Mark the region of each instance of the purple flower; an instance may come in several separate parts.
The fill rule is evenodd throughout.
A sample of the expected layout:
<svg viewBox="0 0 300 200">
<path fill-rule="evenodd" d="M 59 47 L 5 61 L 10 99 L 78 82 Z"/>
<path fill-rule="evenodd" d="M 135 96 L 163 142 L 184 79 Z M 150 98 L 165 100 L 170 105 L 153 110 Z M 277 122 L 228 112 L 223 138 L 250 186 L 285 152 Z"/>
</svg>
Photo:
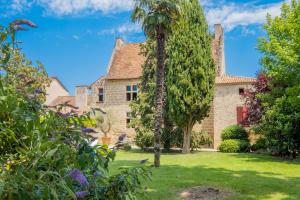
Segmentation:
<svg viewBox="0 0 300 200">
<path fill-rule="evenodd" d="M 88 128 L 82 128 L 82 130 L 81 128 L 82 132 L 87 133 L 96 133 L 94 129 Z"/>
<path fill-rule="evenodd" d="M 82 186 L 84 186 L 88 187 L 89 185 L 89 183 L 87 179 L 79 169 L 73 169 L 68 175 L 74 180 L 79 182 Z"/>
<path fill-rule="evenodd" d="M 78 199 L 82 199 L 86 197 L 89 193 L 86 191 L 78 191 L 80 192 L 76 192 L 76 196 Z"/>
<path fill-rule="evenodd" d="M 40 89 L 36 89 L 35 92 L 34 90 L 35 94 L 44 94 L 45 93 L 42 89 L 38 88 Z"/>
</svg>

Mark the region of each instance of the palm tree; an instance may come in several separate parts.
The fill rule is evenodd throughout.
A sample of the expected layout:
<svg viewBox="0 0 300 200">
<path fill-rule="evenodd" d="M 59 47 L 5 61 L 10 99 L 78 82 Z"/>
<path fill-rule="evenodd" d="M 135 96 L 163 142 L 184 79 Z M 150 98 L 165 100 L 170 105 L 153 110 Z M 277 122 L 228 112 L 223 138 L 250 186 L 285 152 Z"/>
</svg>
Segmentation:
<svg viewBox="0 0 300 200">
<path fill-rule="evenodd" d="M 132 20 L 135 22 L 139 22 L 141 23 L 146 34 L 149 37 L 156 40 L 156 56 L 157 60 L 156 81 L 156 103 L 155 126 L 155 143 L 154 150 L 155 154 L 154 161 L 154 166 L 159 168 L 160 164 L 160 143 L 162 131 L 164 123 L 164 117 L 165 93 L 165 45 L 168 33 L 170 33 L 172 24 L 176 21 L 179 16 L 180 11 L 178 5 L 177 0 L 135 0 L 135 7 L 132 16 Z"/>
</svg>

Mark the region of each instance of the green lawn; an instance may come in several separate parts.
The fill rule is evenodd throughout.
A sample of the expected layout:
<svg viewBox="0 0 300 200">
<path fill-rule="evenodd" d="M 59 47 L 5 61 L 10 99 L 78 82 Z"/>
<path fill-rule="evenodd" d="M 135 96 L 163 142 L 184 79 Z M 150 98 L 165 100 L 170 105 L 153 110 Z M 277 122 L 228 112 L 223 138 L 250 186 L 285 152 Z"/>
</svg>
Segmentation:
<svg viewBox="0 0 300 200">
<path fill-rule="evenodd" d="M 175 200 L 179 199 L 177 193 L 181 190 L 185 188 L 197 186 L 213 186 L 234 192 L 234 196 L 227 199 L 241 200 L 252 199 L 272 199 L 285 200 L 289 199 L 300 200 L 300 164 L 299 160 L 295 161 L 284 161 L 264 155 L 248 154 L 226 154 L 211 152 L 201 152 L 189 155 L 175 154 L 163 154 L 161 158 L 162 164 L 161 168 L 157 169 L 153 169 L 153 177 L 151 182 L 146 183 L 148 189 L 144 193 L 139 195 L 137 199 L 148 200 Z M 153 159 L 153 155 L 149 153 L 133 152 L 122 152 L 117 153 L 116 161 L 112 162 L 113 172 L 123 166 L 132 166 L 139 165 L 139 160 L 149 158 L 149 164 L 152 164 Z"/>
</svg>

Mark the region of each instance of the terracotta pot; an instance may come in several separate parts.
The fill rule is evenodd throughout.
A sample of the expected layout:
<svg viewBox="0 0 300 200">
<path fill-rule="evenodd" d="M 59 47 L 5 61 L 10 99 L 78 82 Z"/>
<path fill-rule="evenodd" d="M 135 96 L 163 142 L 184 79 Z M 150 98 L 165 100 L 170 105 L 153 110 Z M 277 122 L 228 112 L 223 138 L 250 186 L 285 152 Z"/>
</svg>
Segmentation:
<svg viewBox="0 0 300 200">
<path fill-rule="evenodd" d="M 102 144 L 104 144 L 109 145 L 111 142 L 111 137 L 104 136 L 100 139 L 102 139 Z"/>
</svg>

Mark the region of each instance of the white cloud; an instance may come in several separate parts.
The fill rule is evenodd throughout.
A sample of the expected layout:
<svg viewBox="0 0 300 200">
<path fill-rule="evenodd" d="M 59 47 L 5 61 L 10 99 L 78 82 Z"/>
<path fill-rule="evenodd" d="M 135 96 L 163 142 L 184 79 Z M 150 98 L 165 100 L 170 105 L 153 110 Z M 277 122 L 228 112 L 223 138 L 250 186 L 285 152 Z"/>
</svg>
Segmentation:
<svg viewBox="0 0 300 200">
<path fill-rule="evenodd" d="M 278 16 L 280 13 L 281 3 L 274 4 L 256 5 L 249 3 L 244 4 L 230 3 L 212 4 L 212 1 L 206 0 L 204 6 L 207 19 L 210 26 L 219 23 L 223 25 L 226 31 L 230 31 L 239 26 L 259 25 L 265 23 L 267 14 L 269 13 L 273 16 Z"/>
<path fill-rule="evenodd" d="M 22 13 L 24 11 L 30 9 L 34 2 L 34 0 L 12 0 L 8 2 L 7 0 L 0 0 L 0 10 L 2 11 L 1 16 L 3 17 L 7 17 L 18 14 L 18 13 Z"/>
<path fill-rule="evenodd" d="M 119 35 L 127 34 L 140 33 L 142 32 L 142 28 L 140 24 L 133 23 L 129 22 L 125 22 L 127 23 L 122 24 L 119 26 L 115 28 L 107 29 L 102 30 L 98 32 L 98 35 L 117 34 L 121 34 Z"/>
<path fill-rule="evenodd" d="M 45 8 L 47 13 L 50 14 L 54 14 L 59 16 L 66 15 L 71 15 L 85 13 L 89 13 L 101 12 L 106 13 L 110 12 L 127 11 L 131 10 L 133 6 L 133 1 L 131 0 L 37 0 L 37 3 L 41 6 Z"/>
</svg>

